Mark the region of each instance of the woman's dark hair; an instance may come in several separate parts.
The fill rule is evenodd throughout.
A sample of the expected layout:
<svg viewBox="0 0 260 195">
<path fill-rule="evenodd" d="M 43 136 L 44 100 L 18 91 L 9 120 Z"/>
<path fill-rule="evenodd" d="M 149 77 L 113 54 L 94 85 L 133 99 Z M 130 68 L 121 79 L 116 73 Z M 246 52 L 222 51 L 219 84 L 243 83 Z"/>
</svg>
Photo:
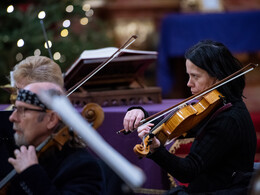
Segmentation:
<svg viewBox="0 0 260 195">
<path fill-rule="evenodd" d="M 226 46 L 221 43 L 210 40 L 204 40 L 199 42 L 186 51 L 185 58 L 190 60 L 192 63 L 206 71 L 209 75 L 218 79 L 219 80 L 223 79 L 242 68 L 242 64 L 233 56 Z M 234 101 L 243 97 L 243 92 L 245 85 L 245 77 L 244 75 L 218 88 L 218 91 L 224 95 L 228 101 Z"/>
</svg>

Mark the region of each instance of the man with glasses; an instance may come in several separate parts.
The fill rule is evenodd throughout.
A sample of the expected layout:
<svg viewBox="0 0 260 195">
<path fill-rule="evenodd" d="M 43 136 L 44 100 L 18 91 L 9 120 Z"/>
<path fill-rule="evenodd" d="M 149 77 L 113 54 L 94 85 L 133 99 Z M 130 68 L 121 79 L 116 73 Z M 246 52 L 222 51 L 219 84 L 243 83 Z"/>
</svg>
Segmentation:
<svg viewBox="0 0 260 195">
<path fill-rule="evenodd" d="M 42 83 L 34 83 L 27 85 L 24 89 L 20 89 L 15 103 L 14 110 L 9 119 L 13 124 L 15 142 L 19 148 L 14 151 L 14 157 L 9 157 L 8 162 L 12 164 L 17 173 L 11 182 L 11 185 L 7 192 L 11 194 L 65 194 L 102 194 L 103 180 L 102 172 L 99 164 L 96 159 L 89 154 L 85 148 L 86 146 L 79 137 L 72 132 L 69 132 L 67 140 L 62 148 L 58 147 L 50 147 L 37 158 L 36 149 L 46 140 L 52 135 L 56 134 L 63 129 L 63 124 L 60 120 L 58 115 L 53 111 L 48 109 L 39 99 L 37 95 L 41 90 L 53 91 L 57 94 L 63 94 L 61 87 L 53 83 L 44 82 Z"/>
<path fill-rule="evenodd" d="M 61 69 L 58 64 L 51 59 L 47 57 L 43 56 L 29 56 L 14 66 L 11 81 L 13 81 L 14 86 L 18 89 L 22 89 L 27 85 L 31 83 L 38 82 L 50 82 L 55 83 L 62 87 L 63 87 L 64 83 Z M 2 124 L 0 134 L 0 167 L 1 165 L 0 174 L 0 179 L 2 179 L 9 173 L 12 168 L 8 162 L 7 163 L 7 159 L 11 154 L 12 156 L 15 146 L 13 138 L 13 132 L 10 128 L 11 125 L 6 121 L 2 121 L 8 117 L 9 111 L 5 112 L 2 112 L 1 115 Z M 11 108 L 9 107 L 6 109 L 8 110 Z"/>
</svg>

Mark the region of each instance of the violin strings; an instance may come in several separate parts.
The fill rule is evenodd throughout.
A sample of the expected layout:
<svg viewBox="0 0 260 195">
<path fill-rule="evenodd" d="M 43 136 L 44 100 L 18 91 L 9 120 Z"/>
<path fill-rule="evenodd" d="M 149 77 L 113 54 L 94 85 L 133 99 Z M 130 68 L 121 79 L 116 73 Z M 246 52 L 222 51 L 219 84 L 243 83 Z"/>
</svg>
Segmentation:
<svg viewBox="0 0 260 195">
<path fill-rule="evenodd" d="M 144 138 L 150 135 L 151 132 L 152 133 L 154 131 L 164 123 L 172 116 L 173 116 L 174 113 L 176 113 L 179 107 L 176 107 L 178 108 L 174 108 L 176 109 L 174 110 L 170 113 L 158 123 L 150 130 L 150 133 L 148 133 L 148 134 L 144 136 Z M 150 122 L 147 122 L 142 125 L 144 125 Z M 143 142 L 144 144 L 144 139 Z"/>
</svg>

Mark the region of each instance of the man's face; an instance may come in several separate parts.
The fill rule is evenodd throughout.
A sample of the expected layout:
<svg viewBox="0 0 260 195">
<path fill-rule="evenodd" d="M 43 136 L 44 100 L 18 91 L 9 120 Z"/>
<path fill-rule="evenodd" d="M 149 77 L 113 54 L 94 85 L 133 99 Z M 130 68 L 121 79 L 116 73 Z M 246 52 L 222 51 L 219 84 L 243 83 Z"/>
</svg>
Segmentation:
<svg viewBox="0 0 260 195">
<path fill-rule="evenodd" d="M 189 86 L 191 90 L 191 92 L 193 95 L 198 93 L 206 89 L 215 83 L 216 83 L 217 79 L 213 77 L 212 77 L 204 70 L 193 64 L 190 60 L 186 60 L 186 71 L 189 76 L 189 80 L 187 84 L 188 88 Z"/>
<path fill-rule="evenodd" d="M 42 108 L 29 104 L 20 101 L 16 101 L 15 105 L 17 109 L 13 111 L 13 112 L 9 118 L 10 121 L 13 122 L 13 128 L 15 132 L 15 135 L 14 135 L 16 143 L 19 146 L 24 145 L 29 146 L 27 145 L 32 145 L 36 146 L 36 147 L 48 137 L 49 133 L 46 125 L 47 123 L 48 113 L 41 112 Z M 29 109 L 36 109 L 34 110 L 27 110 Z"/>
</svg>

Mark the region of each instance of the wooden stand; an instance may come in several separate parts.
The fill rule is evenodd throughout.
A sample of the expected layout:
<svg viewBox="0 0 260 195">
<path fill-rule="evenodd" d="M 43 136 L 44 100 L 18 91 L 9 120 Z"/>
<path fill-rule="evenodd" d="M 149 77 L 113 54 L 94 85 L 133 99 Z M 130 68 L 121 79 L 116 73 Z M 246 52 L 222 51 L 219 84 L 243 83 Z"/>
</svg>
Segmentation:
<svg viewBox="0 0 260 195">
<path fill-rule="evenodd" d="M 115 106 L 141 104 L 156 103 L 161 103 L 161 88 L 157 87 L 149 87 L 144 84 L 144 73 L 148 66 L 157 61 L 157 52 L 149 52 L 141 51 L 135 52 L 132 49 L 131 52 L 124 52 L 118 57 L 114 58 L 106 67 L 105 66 L 76 91 L 69 96 L 69 98 L 74 106 L 83 106 L 90 102 L 97 103 L 102 106 Z M 65 80 L 65 87 L 67 90 L 74 86 L 78 82 L 102 63 L 106 58 L 87 58 L 82 55 L 68 70 L 65 75 L 64 82 Z"/>
</svg>

